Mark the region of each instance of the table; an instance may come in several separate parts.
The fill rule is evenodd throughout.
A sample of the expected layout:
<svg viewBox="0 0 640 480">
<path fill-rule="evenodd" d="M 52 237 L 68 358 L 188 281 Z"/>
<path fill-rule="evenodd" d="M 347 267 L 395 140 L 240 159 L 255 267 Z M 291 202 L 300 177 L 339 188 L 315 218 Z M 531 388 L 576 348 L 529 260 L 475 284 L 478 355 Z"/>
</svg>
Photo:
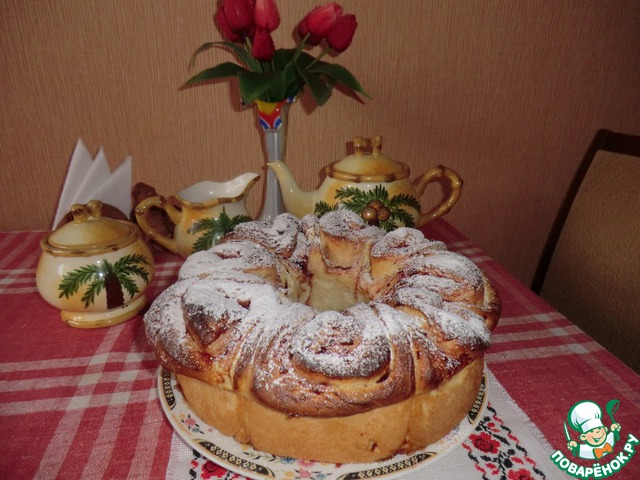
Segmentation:
<svg viewBox="0 0 640 480">
<path fill-rule="evenodd" d="M 58 312 L 43 301 L 35 286 L 35 272 L 40 253 L 39 242 L 45 232 L 4 232 L 0 234 L 0 273 L 0 431 L 4 440 L 0 464 L 1 478 L 113 478 L 244 478 L 232 474 L 193 453 L 174 432 L 160 408 L 157 390 L 158 365 L 147 343 L 141 315 L 118 326 L 92 330 L 74 329 L 61 322 Z M 571 478 L 562 472 L 559 465 L 593 466 L 593 462 L 572 457 L 566 447 L 564 423 L 572 406 L 582 400 L 592 400 L 603 408 L 610 399 L 621 401 L 614 417 L 623 429 L 611 455 L 602 458 L 599 465 L 610 470 L 618 466 L 612 478 L 640 478 L 640 456 L 625 455 L 624 447 L 631 435 L 640 439 L 640 377 L 533 293 L 442 218 L 423 229 L 428 237 L 445 241 L 450 249 L 464 254 L 483 268 L 496 286 L 503 303 L 503 313 L 486 360 L 493 384 L 489 384 L 489 407 L 478 429 L 457 450 L 457 456 L 436 462 L 431 470 L 424 469 L 405 478 L 494 479 L 510 480 Z M 147 293 L 152 299 L 175 280 L 182 259 L 165 251 L 156 254 L 156 275 Z M 566 456 L 566 462 L 555 453 L 556 464 L 551 458 L 556 450 Z M 608 428 L 612 422 L 603 414 L 603 422 Z M 312 473 L 301 473 L 300 478 L 314 478 Z M 573 439 L 578 440 L 578 432 L 570 431 Z M 621 465 L 609 465 L 616 457 Z"/>
</svg>

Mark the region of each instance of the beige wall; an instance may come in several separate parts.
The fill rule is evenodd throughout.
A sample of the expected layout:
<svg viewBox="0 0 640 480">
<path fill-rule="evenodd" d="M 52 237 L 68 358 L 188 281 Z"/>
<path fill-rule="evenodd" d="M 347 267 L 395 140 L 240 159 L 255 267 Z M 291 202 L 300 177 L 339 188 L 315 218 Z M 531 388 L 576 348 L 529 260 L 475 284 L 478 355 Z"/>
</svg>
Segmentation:
<svg viewBox="0 0 640 480">
<path fill-rule="evenodd" d="M 640 134 L 640 1 L 498 1 L 344 0 L 346 10 L 356 13 L 360 27 L 351 48 L 337 59 L 352 70 L 374 98 L 360 103 L 338 92 L 325 107 L 310 109 L 307 97 L 292 109 L 287 160 L 303 187 L 316 187 L 323 164 L 342 158 L 353 135 L 384 135 L 386 153 L 409 164 L 416 174 L 440 162 L 458 171 L 466 182 L 460 202 L 447 218 L 527 284 L 566 187 L 590 141 L 600 127 Z M 134 181 L 145 181 L 167 195 L 203 179 L 225 180 L 247 171 L 262 172 L 263 154 L 253 111 L 240 109 L 236 89 L 223 84 L 177 91 L 189 74 L 186 66 L 193 50 L 203 42 L 219 39 L 212 23 L 214 1 L 139 0 L 5 0 L 0 3 L 0 69 L 1 87 L 0 139 L 2 230 L 49 228 L 68 160 L 79 136 L 94 154 L 101 145 L 114 168 L 129 154 L 133 157 Z M 283 22 L 276 39 L 277 46 L 294 46 L 289 35 L 295 24 L 316 1 L 279 1 Z M 199 67 L 230 59 L 224 51 L 205 54 Z M 262 181 L 249 199 L 252 212 L 258 211 Z"/>
</svg>

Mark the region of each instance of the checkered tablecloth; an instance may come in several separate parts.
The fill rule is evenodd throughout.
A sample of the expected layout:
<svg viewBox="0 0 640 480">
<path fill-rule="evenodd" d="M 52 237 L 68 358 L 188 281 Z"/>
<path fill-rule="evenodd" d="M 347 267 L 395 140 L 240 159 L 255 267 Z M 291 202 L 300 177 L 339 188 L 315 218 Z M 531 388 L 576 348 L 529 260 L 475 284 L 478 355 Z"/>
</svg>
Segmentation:
<svg viewBox="0 0 640 480">
<path fill-rule="evenodd" d="M 0 232 L 0 373 L 0 431 L 4 440 L 0 461 L 0 478 L 81 479 L 238 478 L 197 455 L 176 435 L 161 410 L 156 387 L 157 363 L 146 340 L 141 315 L 118 326 L 92 330 L 76 329 L 63 324 L 57 311 L 39 296 L 34 280 L 43 232 Z M 640 439 L 640 377 L 531 292 L 445 221 L 438 220 L 425 229 L 428 236 L 446 241 L 450 249 L 467 255 L 486 271 L 496 285 L 503 303 L 503 313 L 486 360 L 494 383 L 484 421 L 452 457 L 455 461 L 439 461 L 433 469 L 406 478 L 523 480 L 567 478 L 548 457 L 557 449 L 568 455 L 563 424 L 572 405 L 587 398 L 603 406 L 611 399 L 621 400 L 615 419 L 622 427 L 623 440 L 631 433 Z M 174 281 L 182 259 L 165 252 L 156 254 L 156 275 L 147 293 L 152 299 Z M 640 478 L 640 456 L 631 458 L 612 478 Z"/>
</svg>

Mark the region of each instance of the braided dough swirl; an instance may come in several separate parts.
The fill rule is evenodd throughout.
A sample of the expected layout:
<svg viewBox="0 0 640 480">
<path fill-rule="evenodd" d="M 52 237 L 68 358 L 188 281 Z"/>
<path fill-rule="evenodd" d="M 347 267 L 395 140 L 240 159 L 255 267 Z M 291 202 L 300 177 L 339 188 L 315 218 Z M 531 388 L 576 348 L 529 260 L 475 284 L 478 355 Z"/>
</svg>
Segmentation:
<svg viewBox="0 0 640 480">
<path fill-rule="evenodd" d="M 300 220 L 285 213 L 271 222 L 250 222 L 241 224 L 212 249 L 190 255 L 180 270 L 179 279 L 155 300 L 144 319 L 148 338 L 162 366 L 184 378 L 194 379 L 285 414 L 287 418 L 302 417 L 325 418 L 343 417 L 394 405 L 435 391 L 472 363 L 478 364 L 490 343 L 490 332 L 497 323 L 501 309 L 498 296 L 484 273 L 466 257 L 447 251 L 443 243 L 426 239 L 420 231 L 403 227 L 385 235 L 379 228 L 366 225 L 358 215 L 349 211 L 336 211 L 319 218 L 309 215 Z"/>
</svg>

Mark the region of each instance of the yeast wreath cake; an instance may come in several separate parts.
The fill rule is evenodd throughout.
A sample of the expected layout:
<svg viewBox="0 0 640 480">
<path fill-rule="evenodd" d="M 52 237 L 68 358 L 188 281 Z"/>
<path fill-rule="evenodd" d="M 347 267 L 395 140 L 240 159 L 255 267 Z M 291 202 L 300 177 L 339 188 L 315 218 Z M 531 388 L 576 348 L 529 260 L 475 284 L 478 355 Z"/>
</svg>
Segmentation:
<svg viewBox="0 0 640 480">
<path fill-rule="evenodd" d="M 310 215 L 300 220 L 286 213 L 271 222 L 243 222 L 211 250 L 190 255 L 180 270 L 179 279 L 156 299 L 145 316 L 146 333 L 163 368 L 174 372 L 189 406 L 200 418 L 223 433 L 271 454 L 336 463 L 370 462 L 420 449 L 442 437 L 459 423 L 474 402 L 483 374 L 483 355 L 490 343 L 490 332 L 499 320 L 500 302 L 493 287 L 480 269 L 466 257 L 447 251 L 443 243 L 426 239 L 418 229 L 401 228 L 386 234 L 351 211 L 335 211 L 318 218 Z"/>
</svg>

